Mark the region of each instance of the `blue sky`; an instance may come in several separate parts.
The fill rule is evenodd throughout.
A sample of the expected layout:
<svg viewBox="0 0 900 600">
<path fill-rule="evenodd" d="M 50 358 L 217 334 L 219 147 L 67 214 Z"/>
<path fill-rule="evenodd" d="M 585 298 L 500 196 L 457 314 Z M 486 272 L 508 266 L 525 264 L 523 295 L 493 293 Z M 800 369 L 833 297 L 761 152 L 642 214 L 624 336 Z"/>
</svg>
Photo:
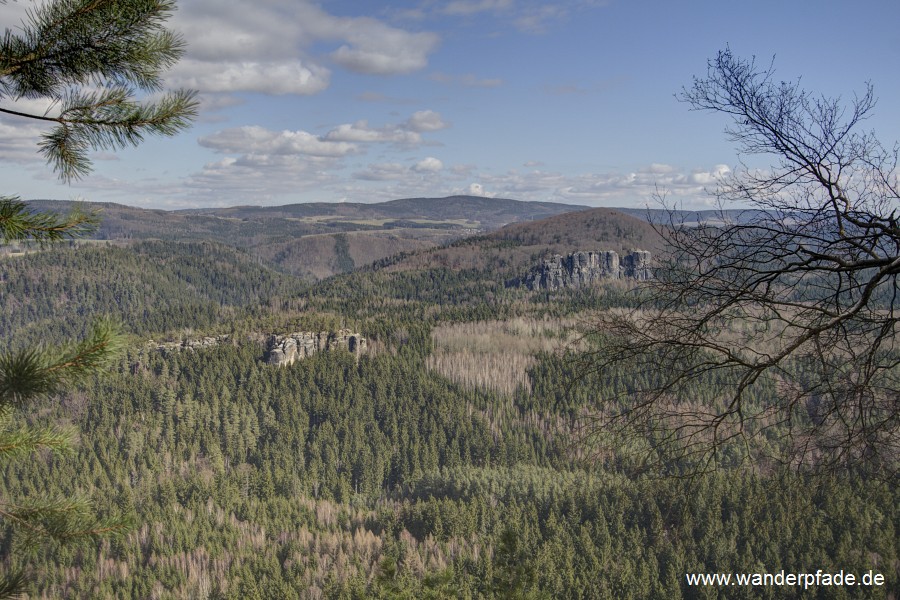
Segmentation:
<svg viewBox="0 0 900 600">
<path fill-rule="evenodd" d="M 674 97 L 727 44 L 736 55 L 774 61 L 778 75 L 815 91 L 849 98 L 871 80 L 880 103 L 868 125 L 888 147 L 900 138 L 900 4 L 894 0 L 755 1 L 577 0 L 550 3 L 539 0 L 467 0 L 376 3 L 290 0 L 181 0 L 171 24 L 189 44 L 185 59 L 168 75 L 169 86 L 197 88 L 203 100 L 202 114 L 192 129 L 176 138 L 152 139 L 135 149 L 95 155 L 95 173 L 71 185 L 60 184 L 37 154 L 38 123 L 0 115 L 0 172 L 5 193 L 26 197 L 120 202 L 153 209 L 326 201 L 372 202 L 407 197 L 434 197 L 460 193 L 597 206 L 645 206 L 658 186 L 686 207 L 707 207 L 716 176 L 737 165 L 737 154 L 722 132 L 726 122 L 721 116 L 691 112 Z M 29 1 L 0 5 L 0 26 L 14 27 Z M 765 168 L 770 159 L 752 156 L 750 164 Z"/>
</svg>

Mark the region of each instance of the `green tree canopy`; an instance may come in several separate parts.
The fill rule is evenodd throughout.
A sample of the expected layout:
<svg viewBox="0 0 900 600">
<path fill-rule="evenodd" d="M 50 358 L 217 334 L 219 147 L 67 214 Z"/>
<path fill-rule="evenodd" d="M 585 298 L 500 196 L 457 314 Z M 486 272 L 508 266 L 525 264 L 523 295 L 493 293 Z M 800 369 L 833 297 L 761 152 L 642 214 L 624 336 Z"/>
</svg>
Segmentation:
<svg viewBox="0 0 900 600">
<path fill-rule="evenodd" d="M 163 73 L 183 55 L 183 40 L 164 26 L 176 5 L 170 0 L 55 0 L 31 5 L 19 29 L 5 31 L 0 41 L 0 113 L 52 124 L 39 143 L 39 150 L 62 181 L 73 181 L 91 172 L 90 150 L 114 150 L 139 144 L 147 133 L 170 136 L 186 128 L 198 110 L 194 92 L 181 90 L 165 94 L 156 102 L 138 103 L 137 92 L 154 93 L 161 91 Z M 61 348 L 8 349 L 0 357 L 0 460 L 11 460 L 44 448 L 59 453 L 71 447 L 71 432 L 54 426 L 30 427 L 14 424 L 14 411 L 25 409 L 37 399 L 55 394 L 105 368 L 121 354 L 122 338 L 113 324 L 101 320 L 83 341 Z M 119 533 L 129 528 L 128 519 L 94 517 L 86 498 L 12 500 L 0 496 L 0 516 L 30 538 L 48 538 L 63 542 Z M 33 240 L 43 243 L 77 236 L 95 227 L 98 215 L 76 212 L 65 216 L 32 212 L 16 196 L 0 196 L 0 239 L 4 242 Z M 15 597 L 23 592 L 27 580 L 22 571 L 13 571 L 0 578 L 0 597 Z M 47 100 L 48 110 L 41 115 L 16 109 L 16 103 L 26 100 Z"/>
</svg>

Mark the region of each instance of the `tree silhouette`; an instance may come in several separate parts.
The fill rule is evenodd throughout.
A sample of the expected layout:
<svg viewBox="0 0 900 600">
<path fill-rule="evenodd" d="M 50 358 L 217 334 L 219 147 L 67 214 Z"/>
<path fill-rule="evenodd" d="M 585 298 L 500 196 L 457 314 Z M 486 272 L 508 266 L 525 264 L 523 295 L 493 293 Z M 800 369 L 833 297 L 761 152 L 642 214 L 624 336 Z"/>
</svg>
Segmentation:
<svg viewBox="0 0 900 600">
<path fill-rule="evenodd" d="M 692 109 L 722 113 L 732 118 L 726 133 L 743 155 L 769 155 L 776 159 L 770 169 L 754 169 L 743 164 L 721 180 L 715 194 L 721 207 L 717 217 L 698 224 L 682 220 L 682 213 L 667 205 L 669 221 L 657 227 L 669 250 L 657 265 L 656 279 L 643 287 L 639 309 L 602 315 L 595 326 L 603 345 L 589 356 L 589 368 L 601 371 L 613 364 L 627 364 L 632 372 L 647 374 L 646 381 L 610 400 L 582 422 L 584 436 L 601 445 L 622 435 L 639 440 L 646 465 L 666 463 L 694 473 L 735 459 L 772 460 L 802 468 L 832 469 L 864 467 L 890 477 L 896 476 L 900 443 L 900 387 L 898 381 L 897 313 L 900 242 L 897 148 L 887 149 L 861 127 L 876 105 L 871 84 L 849 103 L 808 93 L 795 82 L 777 81 L 773 67 L 762 68 L 725 50 L 708 63 L 708 73 L 679 95 Z M 699 387 L 716 389 L 714 402 L 695 401 Z"/>
</svg>

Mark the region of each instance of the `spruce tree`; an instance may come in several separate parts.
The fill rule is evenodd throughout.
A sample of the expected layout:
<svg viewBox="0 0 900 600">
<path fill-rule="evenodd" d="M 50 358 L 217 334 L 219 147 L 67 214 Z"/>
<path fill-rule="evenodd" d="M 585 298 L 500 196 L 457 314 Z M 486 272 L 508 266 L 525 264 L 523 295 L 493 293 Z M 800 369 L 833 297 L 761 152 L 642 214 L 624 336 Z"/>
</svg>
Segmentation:
<svg viewBox="0 0 900 600">
<path fill-rule="evenodd" d="M 171 136 L 186 128 L 198 111 L 194 91 L 170 91 L 155 102 L 138 102 L 137 93 L 158 93 L 162 87 L 162 74 L 178 60 L 185 46 L 179 36 L 164 27 L 176 5 L 172 0 L 51 0 L 31 5 L 21 26 L 0 36 L 0 111 L 14 119 L 30 119 L 49 124 L 38 148 L 56 174 L 67 183 L 91 172 L 90 151 L 114 150 L 139 144 L 146 134 Z M 0 462 L 23 458 L 41 449 L 64 453 L 71 445 L 72 432 L 55 427 L 28 427 L 14 424 L 15 411 L 26 411 L 38 399 L 51 397 L 106 368 L 119 357 L 124 339 L 109 321 L 99 321 L 85 339 L 62 348 L 45 347 L 13 349 L 7 339 L 0 357 Z M 65 542 L 121 533 L 128 529 L 128 519 L 95 517 L 86 498 L 10 499 L 0 489 L 0 518 L 24 537 L 23 548 L 35 547 L 41 538 Z M 68 215 L 34 212 L 16 196 L 1 196 L 0 201 L 0 240 L 5 244 L 27 240 L 42 244 L 82 235 L 97 226 L 98 215 L 77 211 Z M 10 571 L 0 576 L 0 599 L 21 595 L 29 580 L 23 571 Z M 45 100 L 56 111 L 38 114 L 17 109 L 22 101 Z"/>
</svg>

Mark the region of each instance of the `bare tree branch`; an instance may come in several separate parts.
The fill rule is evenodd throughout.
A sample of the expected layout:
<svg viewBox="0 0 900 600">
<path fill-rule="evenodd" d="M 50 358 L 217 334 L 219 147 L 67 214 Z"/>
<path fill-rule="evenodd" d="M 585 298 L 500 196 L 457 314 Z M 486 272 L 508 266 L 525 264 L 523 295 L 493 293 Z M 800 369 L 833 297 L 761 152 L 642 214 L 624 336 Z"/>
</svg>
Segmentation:
<svg viewBox="0 0 900 600">
<path fill-rule="evenodd" d="M 587 358 L 590 368 L 599 371 L 621 363 L 652 374 L 647 385 L 601 403 L 600 414 L 584 418 L 582 432 L 588 439 L 620 439 L 622 435 L 647 439 L 647 463 L 700 471 L 734 459 L 774 460 L 802 468 L 867 468 L 896 478 L 900 448 L 900 349 L 897 344 L 900 243 L 897 150 L 887 151 L 872 134 L 858 131 L 876 104 L 871 84 L 847 106 L 836 99 L 814 97 L 795 82 L 776 81 L 773 66 L 763 69 L 724 50 L 710 62 L 706 77 L 698 78 L 679 96 L 694 109 L 730 114 L 734 120 L 725 132 L 743 154 L 773 155 L 776 164 L 764 171 L 741 167 L 722 179 L 715 193 L 722 207 L 746 207 L 740 214 L 723 210 L 715 223 L 687 224 L 661 195 L 658 200 L 670 209 L 668 222 L 657 227 L 669 249 L 656 268 L 656 279 L 643 286 L 640 307 L 630 312 L 604 314 L 595 326 L 602 345 Z M 716 402 L 702 405 L 691 400 L 699 386 L 715 386 Z"/>
</svg>

